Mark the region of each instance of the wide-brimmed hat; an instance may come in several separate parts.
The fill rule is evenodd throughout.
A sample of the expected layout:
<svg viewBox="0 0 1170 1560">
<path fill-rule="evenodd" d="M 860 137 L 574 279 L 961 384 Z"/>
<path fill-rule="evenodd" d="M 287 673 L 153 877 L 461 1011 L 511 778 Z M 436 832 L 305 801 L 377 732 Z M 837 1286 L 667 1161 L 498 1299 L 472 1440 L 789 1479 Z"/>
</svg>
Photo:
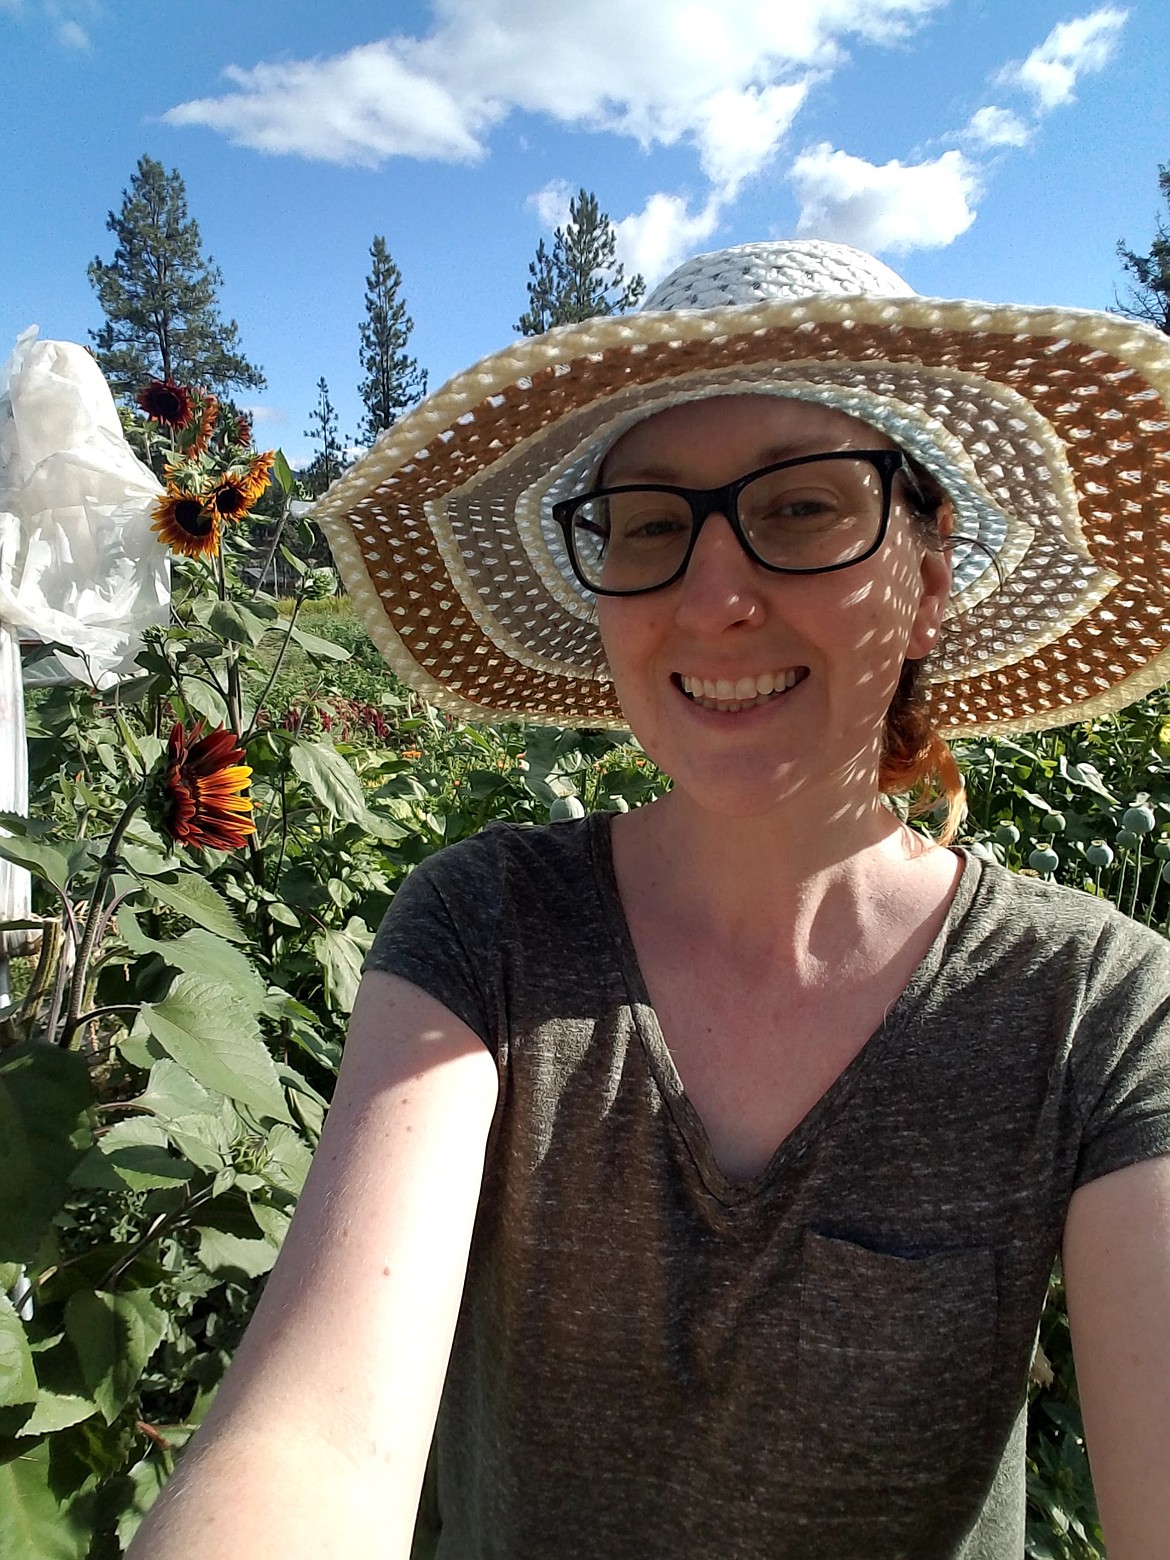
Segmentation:
<svg viewBox="0 0 1170 1560">
<path fill-rule="evenodd" d="M 521 340 L 453 379 L 396 423 L 330 490 L 314 509 L 366 628 L 396 673 L 435 704 L 468 720 L 623 726 L 597 627 L 594 599 L 575 581 L 551 505 L 590 486 L 603 453 L 634 423 L 666 407 L 710 395 L 769 394 L 832 406 L 878 429 L 935 476 L 954 503 L 954 586 L 939 644 L 925 666 L 931 710 L 940 729 L 953 736 L 1035 730 L 1110 713 L 1170 678 L 1170 339 L 1109 313 L 921 298 L 879 260 L 837 243 L 782 241 L 741 246 L 690 260 L 658 287 L 637 313 L 593 319 Z"/>
</svg>

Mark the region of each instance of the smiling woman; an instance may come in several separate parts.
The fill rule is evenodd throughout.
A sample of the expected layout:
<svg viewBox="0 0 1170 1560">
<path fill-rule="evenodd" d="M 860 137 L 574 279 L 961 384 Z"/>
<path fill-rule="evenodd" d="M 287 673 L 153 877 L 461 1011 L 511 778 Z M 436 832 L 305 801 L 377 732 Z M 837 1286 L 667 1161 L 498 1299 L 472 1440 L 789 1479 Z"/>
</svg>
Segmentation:
<svg viewBox="0 0 1170 1560">
<path fill-rule="evenodd" d="M 674 780 L 669 795 L 633 813 L 491 829 L 426 860 L 401 887 L 370 953 L 332 1110 L 303 1199 L 261 1306 L 194 1449 L 134 1543 L 134 1560 L 351 1553 L 521 1560 L 787 1556 L 791 1560 L 1023 1560 L 1026 1377 L 1051 1268 L 1061 1250 L 1091 1453 L 1112 1560 L 1150 1560 L 1170 1530 L 1170 1349 L 1162 1319 L 1170 1302 L 1170 951 L 1101 902 L 1013 874 L 905 827 L 888 797 L 915 784 L 946 796 L 954 829 L 962 791 L 945 735 L 1028 731 L 1114 710 L 1170 676 L 1170 586 L 1160 506 L 1170 490 L 1170 344 L 1117 318 L 916 298 L 878 261 L 832 244 L 776 242 L 699 257 L 662 285 L 639 315 L 585 322 L 512 347 L 446 386 L 387 433 L 318 508 L 349 589 L 392 667 L 460 718 L 629 727 Z"/>
</svg>

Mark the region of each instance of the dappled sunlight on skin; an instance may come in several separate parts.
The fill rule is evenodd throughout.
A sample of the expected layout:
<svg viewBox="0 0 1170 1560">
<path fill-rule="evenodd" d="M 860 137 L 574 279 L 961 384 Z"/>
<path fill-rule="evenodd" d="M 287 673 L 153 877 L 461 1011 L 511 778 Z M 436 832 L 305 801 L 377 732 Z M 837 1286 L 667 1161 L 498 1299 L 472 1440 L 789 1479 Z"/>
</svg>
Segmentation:
<svg viewBox="0 0 1170 1560">
<path fill-rule="evenodd" d="M 762 902 L 784 900 L 790 921 L 802 898 L 819 926 L 831 920 L 835 946 L 856 915 L 836 892 L 825 898 L 831 877 L 866 860 L 911 863 L 919 852 L 881 797 L 878 780 L 886 715 L 906 658 L 927 655 L 937 633 L 949 579 L 945 558 L 932 551 L 903 501 L 896 480 L 889 531 L 875 554 L 840 572 L 789 576 L 764 569 L 745 554 L 724 515 L 710 514 L 698 537 L 684 578 L 647 595 L 598 599 L 599 624 L 619 698 L 634 734 L 675 785 L 637 827 L 654 832 L 660 849 L 693 865 L 693 875 L 726 892 L 726 925 L 749 937 Z M 771 460 L 801 454 L 889 446 L 889 441 L 866 425 L 829 408 L 766 396 L 726 397 L 678 406 L 638 424 L 619 440 L 604 464 L 606 484 L 665 480 L 682 486 L 717 487 Z M 679 677 L 730 681 L 795 669 L 803 673 L 795 685 L 752 707 L 732 712 L 702 708 L 683 692 Z"/>
</svg>

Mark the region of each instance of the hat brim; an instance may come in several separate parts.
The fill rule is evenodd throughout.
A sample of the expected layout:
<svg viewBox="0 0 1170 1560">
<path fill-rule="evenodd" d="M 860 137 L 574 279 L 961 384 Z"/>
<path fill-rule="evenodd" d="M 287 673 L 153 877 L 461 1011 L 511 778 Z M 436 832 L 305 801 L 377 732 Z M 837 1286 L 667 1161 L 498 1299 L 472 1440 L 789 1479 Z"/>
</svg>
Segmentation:
<svg viewBox="0 0 1170 1560">
<path fill-rule="evenodd" d="M 929 699 L 939 729 L 955 737 L 1036 730 L 1112 713 L 1170 678 L 1170 341 L 1151 329 L 1102 313 L 901 297 L 852 296 L 596 319 L 520 341 L 451 381 L 396 424 L 334 485 L 314 510 L 365 625 L 392 668 L 431 701 L 464 719 L 617 727 L 625 724 L 608 675 L 591 600 L 573 582 L 549 516 L 551 505 L 624 427 L 660 407 L 702 395 L 768 392 L 831 404 L 879 428 L 932 471 L 956 501 L 959 535 L 977 532 L 929 670 Z"/>
</svg>

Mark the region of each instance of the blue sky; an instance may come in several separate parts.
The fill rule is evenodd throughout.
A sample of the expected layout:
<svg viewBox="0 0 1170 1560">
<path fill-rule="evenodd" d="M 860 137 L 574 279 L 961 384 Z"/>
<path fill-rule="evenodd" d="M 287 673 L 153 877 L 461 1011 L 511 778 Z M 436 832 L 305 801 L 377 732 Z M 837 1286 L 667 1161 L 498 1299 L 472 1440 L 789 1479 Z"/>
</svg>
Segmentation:
<svg viewBox="0 0 1170 1560">
<path fill-rule="evenodd" d="M 105 223 L 143 152 L 182 172 L 205 247 L 223 270 L 222 311 L 239 322 L 244 350 L 268 375 L 268 390 L 253 395 L 260 441 L 282 446 L 294 464 L 312 452 L 305 430 L 319 375 L 327 379 L 346 434 L 359 424 L 357 334 L 371 239 L 382 233 L 403 274 L 416 354 L 436 385 L 508 340 L 524 305 L 528 260 L 584 184 L 615 221 L 626 262 L 653 282 L 687 254 L 770 236 L 838 237 L 879 253 L 921 293 L 1109 308 L 1124 280 L 1114 252 L 1118 238 L 1147 249 L 1158 213 L 1157 164 L 1170 162 L 1170 6 L 1163 0 L 1099 4 L 1065 0 L 442 0 L 427 4 L 334 0 L 329 6 L 205 0 L 198 6 L 125 6 L 110 0 L 0 0 L 0 358 L 24 326 L 83 343 L 101 320 L 85 265 L 114 251 Z"/>
</svg>

